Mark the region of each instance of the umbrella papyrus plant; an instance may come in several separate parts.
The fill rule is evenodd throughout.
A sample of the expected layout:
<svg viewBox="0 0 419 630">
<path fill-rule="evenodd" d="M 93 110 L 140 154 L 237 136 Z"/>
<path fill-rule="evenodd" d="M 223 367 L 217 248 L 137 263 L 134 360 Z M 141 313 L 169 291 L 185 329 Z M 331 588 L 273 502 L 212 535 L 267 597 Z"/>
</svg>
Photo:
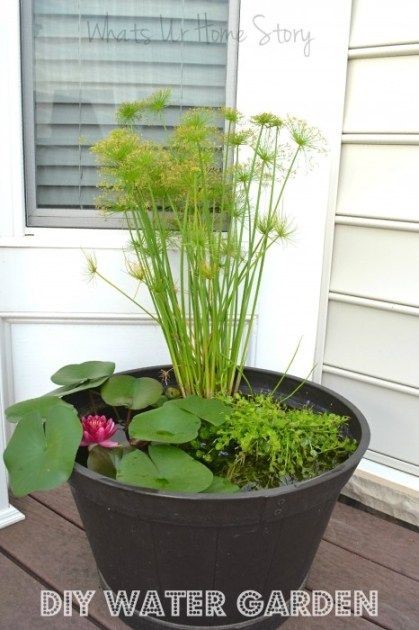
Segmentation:
<svg viewBox="0 0 419 630">
<path fill-rule="evenodd" d="M 234 109 L 195 109 L 186 111 L 170 132 L 164 122 L 170 95 L 168 91 L 159 91 L 146 100 L 121 105 L 117 114 L 119 126 L 92 148 L 100 163 L 101 180 L 98 206 L 107 213 L 123 213 L 130 236 L 130 245 L 125 253 L 128 272 L 149 292 L 153 307 L 146 308 L 139 292 L 134 296 L 126 295 L 160 324 L 171 356 L 175 378 L 183 396 L 194 394 L 209 398 L 219 393 L 228 395 L 237 389 L 245 362 L 267 253 L 272 246 L 289 238 L 292 228 L 281 210 L 284 192 L 302 157 L 321 150 L 323 142 L 319 132 L 300 120 L 263 113 L 246 120 Z M 167 133 L 165 144 L 147 140 L 147 123 L 153 115 Z M 127 294 L 100 271 L 94 257 L 89 257 L 89 272 L 100 277 L 121 292 Z"/>
</svg>

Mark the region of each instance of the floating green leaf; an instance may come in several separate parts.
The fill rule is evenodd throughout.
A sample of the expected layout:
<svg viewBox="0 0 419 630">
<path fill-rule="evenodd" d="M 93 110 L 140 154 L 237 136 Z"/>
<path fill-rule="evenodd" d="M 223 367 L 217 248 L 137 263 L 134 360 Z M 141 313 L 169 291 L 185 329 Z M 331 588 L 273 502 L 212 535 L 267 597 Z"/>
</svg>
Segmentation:
<svg viewBox="0 0 419 630">
<path fill-rule="evenodd" d="M 96 381 L 102 378 L 109 378 L 113 373 L 115 369 L 115 365 L 113 362 L 91 361 L 78 364 L 71 364 L 63 367 L 53 374 L 51 378 L 52 382 L 61 386 L 74 386 L 79 385 L 88 381 Z"/>
<path fill-rule="evenodd" d="M 164 395 L 161 395 L 157 400 L 152 406 L 157 408 L 163 406 L 167 401 L 168 403 L 168 398 Z"/>
<path fill-rule="evenodd" d="M 52 396 L 60 398 L 77 392 L 89 389 L 94 389 L 99 387 L 105 383 L 108 379 L 108 377 L 104 377 L 94 380 L 90 380 L 80 384 L 72 386 L 72 385 L 65 386 L 55 389 L 48 393 L 48 396 Z"/>
<path fill-rule="evenodd" d="M 123 406 L 136 410 L 143 409 L 156 403 L 162 395 L 163 388 L 160 382 L 149 377 L 137 378 L 127 375 L 117 375 L 110 378 L 102 388 L 101 393 L 103 400 L 108 404 L 116 407 Z"/>
<path fill-rule="evenodd" d="M 82 425 L 74 410 L 71 406 L 58 405 L 50 408 L 44 420 L 40 413 L 26 415 L 18 424 L 4 454 L 4 460 L 10 475 L 11 489 L 16 496 L 22 496 L 37 490 L 47 490 L 58 486 L 69 478 L 73 469 L 75 458 L 82 436 Z"/>
<path fill-rule="evenodd" d="M 95 445 L 89 452 L 87 463 L 87 467 L 91 470 L 108 477 L 115 479 L 118 467 L 124 453 L 124 447 L 104 448 L 99 445 Z"/>
<path fill-rule="evenodd" d="M 239 486 L 231 482 L 226 478 L 221 477 L 217 476 L 213 476 L 213 481 L 209 487 L 203 491 L 206 493 L 235 493 L 240 490 Z"/>
<path fill-rule="evenodd" d="M 38 417 L 44 418 L 51 408 L 59 406 L 66 407 L 72 409 L 72 406 L 56 397 L 50 395 L 46 395 L 41 397 L 26 400 L 15 404 L 9 407 L 5 410 L 5 414 L 8 421 L 13 423 L 17 422 L 30 415 L 34 415 Z"/>
<path fill-rule="evenodd" d="M 215 399 L 205 399 L 196 395 L 192 395 L 185 398 L 178 399 L 172 402 L 181 408 L 216 426 L 222 425 L 226 419 L 227 415 L 231 412 L 231 408 L 223 403 L 222 401 Z"/>
<path fill-rule="evenodd" d="M 129 454 L 122 459 L 117 474 L 117 479 L 122 482 L 137 486 L 163 490 L 182 492 L 201 492 L 211 485 L 213 477 L 212 473 L 206 466 L 195 460 L 179 448 L 168 445 L 151 445 L 148 450 L 149 455 L 138 450 Z"/>
<path fill-rule="evenodd" d="M 129 437 L 139 440 L 162 442 L 177 444 L 184 443 L 192 440 L 197 437 L 199 428 L 201 423 L 197 417 L 173 404 L 173 400 L 165 403 L 162 407 L 136 415 L 132 420 L 129 426 Z"/>
</svg>

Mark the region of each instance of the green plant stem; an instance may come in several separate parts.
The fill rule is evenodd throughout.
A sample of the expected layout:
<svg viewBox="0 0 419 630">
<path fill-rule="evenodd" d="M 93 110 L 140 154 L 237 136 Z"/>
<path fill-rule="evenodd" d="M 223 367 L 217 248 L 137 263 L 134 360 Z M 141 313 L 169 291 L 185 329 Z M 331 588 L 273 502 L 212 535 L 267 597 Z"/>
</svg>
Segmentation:
<svg viewBox="0 0 419 630">
<path fill-rule="evenodd" d="M 160 115 L 168 95 L 121 108 L 118 116 L 129 126 L 113 131 L 93 148 L 102 163 L 104 210 L 124 212 L 141 279 L 149 292 L 154 314 L 131 296 L 96 269 L 95 274 L 138 307 L 160 326 L 172 360 L 174 375 L 182 395 L 196 394 L 210 398 L 220 393 L 228 395 L 237 389 L 247 357 L 268 252 L 274 244 L 287 238 L 287 230 L 278 210 L 286 187 L 295 168 L 299 154 L 313 143 L 314 136 L 305 123 L 298 124 L 293 121 L 285 125 L 275 116 L 264 114 L 254 118 L 251 129 L 237 130 L 237 118 L 228 113 L 226 129 L 221 132 L 214 127 L 211 111 L 187 111 L 165 146 L 148 141 L 134 129 L 132 118 Z M 282 156 L 290 153 L 282 149 L 287 128 L 294 148 L 287 163 Z M 242 151 L 250 152 L 249 159 L 240 165 Z"/>
</svg>

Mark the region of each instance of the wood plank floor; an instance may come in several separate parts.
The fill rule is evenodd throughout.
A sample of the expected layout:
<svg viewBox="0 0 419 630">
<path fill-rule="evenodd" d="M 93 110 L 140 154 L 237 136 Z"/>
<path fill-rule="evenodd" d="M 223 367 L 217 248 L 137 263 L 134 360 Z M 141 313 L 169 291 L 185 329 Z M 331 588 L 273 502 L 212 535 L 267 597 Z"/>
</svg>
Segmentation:
<svg viewBox="0 0 419 630">
<path fill-rule="evenodd" d="M 83 528 L 68 487 L 66 486 L 48 493 L 38 493 L 26 498 L 13 500 L 13 504 L 26 515 L 26 520 L 0 531 L 0 571 L 1 579 L 0 630 L 23 630 L 27 628 L 58 630 L 69 628 L 119 630 L 127 628 L 121 621 L 110 617 L 102 597 L 95 597 L 89 605 L 89 618 L 80 618 L 75 607 L 73 616 L 40 617 L 40 589 L 51 589 L 55 591 L 99 589 L 95 565 Z M 320 589 L 332 592 L 338 589 L 378 590 L 379 612 L 377 617 L 350 617 L 298 618 L 290 619 L 283 627 L 289 630 L 347 630 L 376 630 L 380 627 L 389 630 L 419 630 L 419 534 L 402 526 L 356 508 L 339 502 L 321 544 L 307 582 L 307 590 Z"/>
</svg>

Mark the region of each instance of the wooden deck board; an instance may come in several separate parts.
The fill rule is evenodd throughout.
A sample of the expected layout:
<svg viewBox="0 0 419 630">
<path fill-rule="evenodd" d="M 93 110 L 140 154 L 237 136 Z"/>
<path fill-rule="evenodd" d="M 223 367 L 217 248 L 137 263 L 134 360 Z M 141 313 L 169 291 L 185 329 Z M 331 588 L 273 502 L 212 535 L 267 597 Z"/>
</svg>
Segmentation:
<svg viewBox="0 0 419 630">
<path fill-rule="evenodd" d="M 418 577 L 419 535 L 398 525 L 343 504 L 338 503 L 310 573 L 307 586 L 309 590 L 320 589 L 332 592 L 338 589 L 379 590 L 379 617 L 372 619 L 349 617 L 300 618 L 290 619 L 286 624 L 287 630 L 373 630 L 379 626 L 391 630 L 416 630 L 419 626 L 419 586 Z M 39 592 L 41 588 L 51 588 L 60 592 L 66 589 L 99 589 L 95 565 L 69 486 L 47 493 L 36 493 L 31 497 L 12 501 L 26 516 L 26 520 L 0 532 L 0 547 L 7 555 L 8 571 L 15 571 L 18 581 L 27 582 L 30 595 L 25 602 L 26 609 L 36 604 L 34 616 L 42 624 L 30 626 L 44 628 L 91 627 L 97 625 L 108 630 L 117 630 L 128 627 L 121 622 L 110 617 L 102 597 L 96 596 L 90 606 L 91 626 L 82 626 L 81 622 L 90 623 L 76 617 L 78 625 L 55 625 L 39 618 Z"/>
<path fill-rule="evenodd" d="M 363 511 L 338 502 L 335 508 L 330 522 L 325 534 L 324 539 L 364 558 L 371 560 L 408 577 L 419 580 L 419 535 L 413 531 Z"/>
<path fill-rule="evenodd" d="M 0 554 L 0 573 L 2 580 L 2 595 L 0 601 L 0 627 L 5 629 L 19 629 L 30 628 L 36 630 L 65 630 L 70 629 L 93 630 L 97 627 L 87 619 L 78 616 L 70 617 L 61 616 L 45 618 L 40 616 L 40 591 L 47 587 L 30 575 L 1 553 Z M 17 603 L 17 593 L 18 595 L 18 606 Z M 20 594 L 24 594 L 23 598 Z"/>
<path fill-rule="evenodd" d="M 70 490 L 70 486 L 67 484 L 47 492 L 37 492 L 32 494 L 31 496 L 44 505 L 74 524 L 83 529 L 83 525 Z"/>
<path fill-rule="evenodd" d="M 352 554 L 348 551 L 323 540 L 318 551 L 308 578 L 307 585 L 310 589 L 322 589 L 331 593 L 336 590 L 356 589 L 365 591 L 378 590 L 379 610 L 378 617 L 373 620 L 386 628 L 397 630 L 418 630 L 419 624 L 419 582 L 406 577 L 373 562 Z"/>
<path fill-rule="evenodd" d="M 66 590 L 100 590 L 99 582 L 94 560 L 84 532 L 73 524 L 62 518 L 30 497 L 13 500 L 14 505 L 26 515 L 26 519 L 0 532 L 0 548 L 21 565 L 39 577 L 42 583 L 47 584 L 49 588 L 59 592 Z M 96 595 L 89 606 L 92 619 L 112 630 L 126 629 L 126 625 L 117 619 L 111 619 L 103 597 Z"/>
</svg>

